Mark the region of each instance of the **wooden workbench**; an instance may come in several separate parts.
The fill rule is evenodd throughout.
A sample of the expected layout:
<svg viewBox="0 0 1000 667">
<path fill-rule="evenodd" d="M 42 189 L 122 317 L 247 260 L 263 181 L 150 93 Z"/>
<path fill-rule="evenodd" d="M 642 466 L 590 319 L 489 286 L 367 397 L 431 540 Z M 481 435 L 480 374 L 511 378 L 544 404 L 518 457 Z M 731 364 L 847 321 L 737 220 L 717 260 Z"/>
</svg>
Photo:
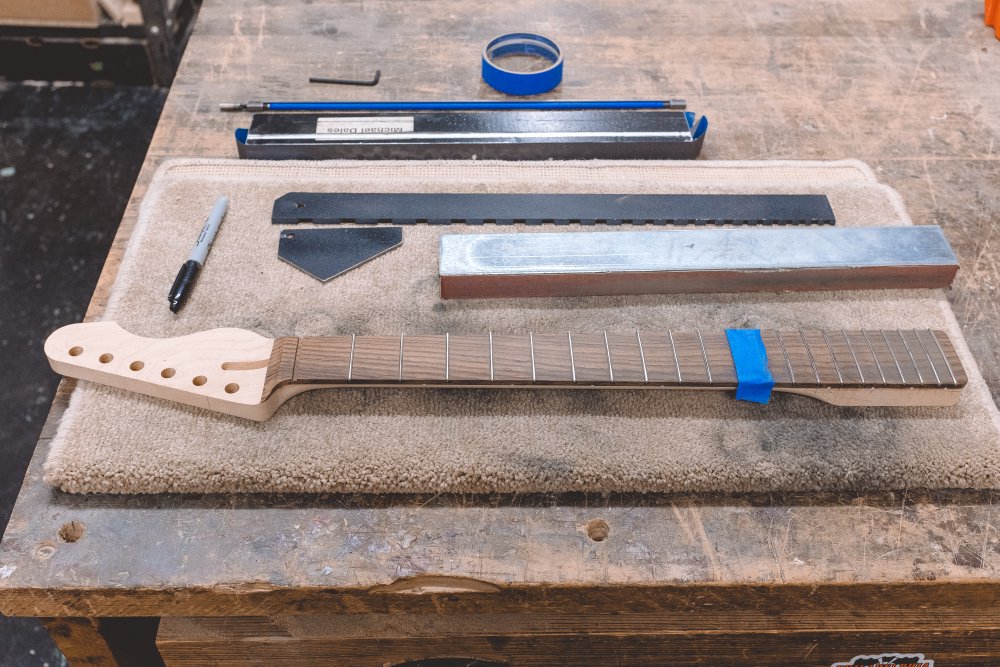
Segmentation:
<svg viewBox="0 0 1000 667">
<path fill-rule="evenodd" d="M 475 657 L 519 664 L 828 665 L 862 654 L 920 652 L 940 665 L 1000 664 L 1000 496 L 992 492 L 933 492 L 757 496 L 217 497 L 82 497 L 58 493 L 42 483 L 40 470 L 73 383 L 62 383 L 0 548 L 0 613 L 50 617 L 50 632 L 73 664 L 155 664 L 154 633 L 167 664 L 389 664 L 434 656 Z M 844 0 L 823 3 L 510 0 L 500 3 L 207 0 L 178 73 L 88 315 L 100 315 L 153 170 L 174 156 L 235 157 L 233 131 L 250 117 L 217 112 L 218 102 L 268 98 L 416 99 L 487 98 L 497 95 L 478 81 L 478 53 L 488 38 L 502 32 L 531 28 L 558 40 L 567 56 L 563 99 L 683 97 L 711 119 L 704 159 L 860 159 L 873 165 L 881 179 L 900 191 L 915 222 L 943 224 L 963 269 L 950 297 L 995 399 L 1000 393 L 998 269 L 1000 265 L 1000 43 L 982 23 L 982 5 L 964 1 L 880 3 Z M 363 78 L 378 68 L 383 76 L 378 88 L 309 86 L 309 74 Z"/>
</svg>

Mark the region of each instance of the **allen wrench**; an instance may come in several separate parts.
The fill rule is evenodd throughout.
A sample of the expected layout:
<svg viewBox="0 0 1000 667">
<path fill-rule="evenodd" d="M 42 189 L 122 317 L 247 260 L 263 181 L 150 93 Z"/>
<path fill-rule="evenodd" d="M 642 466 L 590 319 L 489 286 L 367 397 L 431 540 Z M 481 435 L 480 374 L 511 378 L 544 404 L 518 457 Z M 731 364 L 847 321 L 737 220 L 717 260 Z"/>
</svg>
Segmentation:
<svg viewBox="0 0 1000 667">
<path fill-rule="evenodd" d="M 337 84 L 342 85 L 369 86 L 373 86 L 377 85 L 380 79 L 380 70 L 377 69 L 372 80 L 358 80 L 318 77 L 309 77 L 309 83 Z"/>
</svg>

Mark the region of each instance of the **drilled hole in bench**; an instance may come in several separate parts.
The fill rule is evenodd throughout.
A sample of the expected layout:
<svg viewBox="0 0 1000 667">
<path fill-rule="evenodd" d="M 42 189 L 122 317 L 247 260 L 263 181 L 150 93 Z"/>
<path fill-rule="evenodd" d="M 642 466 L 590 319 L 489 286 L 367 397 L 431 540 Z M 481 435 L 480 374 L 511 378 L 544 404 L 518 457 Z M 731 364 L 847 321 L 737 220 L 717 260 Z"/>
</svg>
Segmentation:
<svg viewBox="0 0 1000 667">
<path fill-rule="evenodd" d="M 175 369 L 171 368 L 166 368 L 161 371 L 161 377 L 169 379 L 173 377 L 176 373 Z"/>
<path fill-rule="evenodd" d="M 597 543 L 603 541 L 609 536 L 610 528 L 608 523 L 602 519 L 593 519 L 586 524 L 586 532 L 589 538 Z"/>
<path fill-rule="evenodd" d="M 81 521 L 71 521 L 64 524 L 59 531 L 59 537 L 63 542 L 72 543 L 78 541 L 84 534 L 86 527 Z"/>
<path fill-rule="evenodd" d="M 138 360 L 131 363 L 129 367 L 133 371 L 138 371 L 144 369 L 144 362 Z"/>
<path fill-rule="evenodd" d="M 74 346 L 67 351 L 70 356 L 78 356 L 82 354 L 84 350 L 81 346 Z"/>
<path fill-rule="evenodd" d="M 225 386 L 224 391 L 225 389 L 226 393 L 233 394 L 239 391 L 240 386 L 236 383 L 230 383 Z"/>
<path fill-rule="evenodd" d="M 200 375 L 195 377 L 192 381 L 194 385 L 199 386 L 204 386 L 207 382 L 207 377 Z"/>
<path fill-rule="evenodd" d="M 108 353 L 103 353 L 105 354 L 100 355 L 99 359 L 100 363 L 105 364 L 110 363 L 114 358 L 112 354 Z"/>
</svg>

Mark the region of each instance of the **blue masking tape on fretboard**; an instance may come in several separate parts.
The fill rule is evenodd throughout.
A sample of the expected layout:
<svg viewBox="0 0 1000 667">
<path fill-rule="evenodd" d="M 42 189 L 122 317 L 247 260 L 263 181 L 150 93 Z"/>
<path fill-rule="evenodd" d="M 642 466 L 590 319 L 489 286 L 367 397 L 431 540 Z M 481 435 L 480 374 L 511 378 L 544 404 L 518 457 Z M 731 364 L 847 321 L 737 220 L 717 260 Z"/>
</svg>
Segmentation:
<svg viewBox="0 0 1000 667">
<path fill-rule="evenodd" d="M 726 333 L 735 367 L 737 379 L 736 399 L 767 404 L 774 386 L 774 381 L 768 367 L 766 350 L 759 329 L 727 329 Z"/>
</svg>

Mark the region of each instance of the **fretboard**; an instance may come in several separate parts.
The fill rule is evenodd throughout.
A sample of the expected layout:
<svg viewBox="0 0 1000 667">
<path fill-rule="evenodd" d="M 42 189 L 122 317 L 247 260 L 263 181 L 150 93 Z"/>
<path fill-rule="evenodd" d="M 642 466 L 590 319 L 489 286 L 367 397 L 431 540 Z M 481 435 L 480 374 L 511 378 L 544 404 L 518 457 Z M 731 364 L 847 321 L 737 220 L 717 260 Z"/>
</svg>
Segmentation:
<svg viewBox="0 0 1000 667">
<path fill-rule="evenodd" d="M 264 397 L 283 384 L 366 385 L 515 386 L 547 384 L 573 386 L 684 386 L 694 388 L 731 388 L 737 385 L 736 369 L 724 331 L 660 331 L 636 330 L 625 332 L 453 335 L 349 336 L 281 338 L 276 341 L 269 365 Z M 912 387 L 961 388 L 968 381 L 955 349 L 945 333 L 931 330 L 884 330 L 788 331 L 766 330 L 761 332 L 776 389 Z"/>
</svg>

